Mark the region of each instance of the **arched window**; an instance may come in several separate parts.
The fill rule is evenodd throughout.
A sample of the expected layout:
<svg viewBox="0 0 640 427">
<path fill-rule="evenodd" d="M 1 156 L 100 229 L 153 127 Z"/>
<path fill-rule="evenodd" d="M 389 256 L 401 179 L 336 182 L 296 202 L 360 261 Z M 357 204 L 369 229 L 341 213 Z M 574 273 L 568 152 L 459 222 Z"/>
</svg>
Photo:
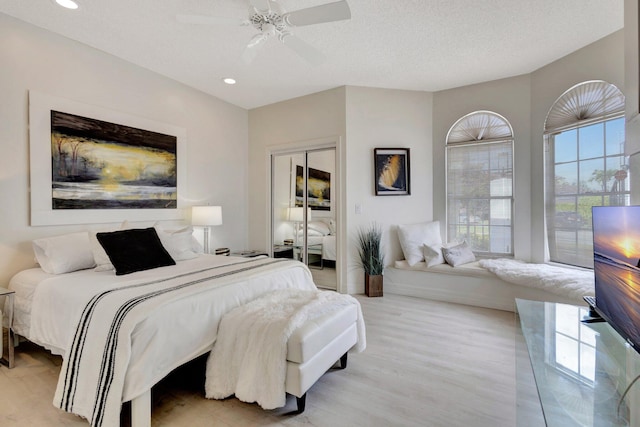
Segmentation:
<svg viewBox="0 0 640 427">
<path fill-rule="evenodd" d="M 450 129 L 447 136 L 446 154 L 447 170 L 446 178 L 447 198 L 447 237 L 449 241 L 459 241 L 466 240 L 476 254 L 508 256 L 513 254 L 513 147 L 514 143 L 512 127 L 506 119 L 497 113 L 486 111 L 477 111 L 460 118 Z"/>
<path fill-rule="evenodd" d="M 625 133 L 624 110 L 624 95 L 615 85 L 602 81 L 587 81 L 572 87 L 559 97 L 551 108 L 545 121 L 546 195 L 546 221 L 549 256 L 551 261 L 592 268 L 593 259 L 591 207 L 606 205 L 628 205 L 630 201 L 628 159 L 624 154 Z"/>
</svg>

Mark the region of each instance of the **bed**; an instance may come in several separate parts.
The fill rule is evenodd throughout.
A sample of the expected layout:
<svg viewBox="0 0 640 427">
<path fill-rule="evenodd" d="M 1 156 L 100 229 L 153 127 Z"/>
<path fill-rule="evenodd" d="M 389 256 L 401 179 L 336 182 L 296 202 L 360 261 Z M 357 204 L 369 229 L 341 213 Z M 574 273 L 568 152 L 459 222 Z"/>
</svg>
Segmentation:
<svg viewBox="0 0 640 427">
<path fill-rule="evenodd" d="M 314 246 L 317 247 L 320 245 L 321 249 L 322 261 L 331 261 L 335 262 L 337 257 L 336 248 L 335 220 L 326 218 L 328 219 L 310 221 L 307 227 L 307 232 L 308 246 L 310 247 Z"/>
<path fill-rule="evenodd" d="M 113 270 L 84 269 L 62 274 L 45 273 L 42 268 L 28 269 L 15 275 L 8 286 L 15 291 L 14 332 L 64 358 L 54 402 L 55 406 L 84 417 L 94 426 L 118 425 L 122 402 L 132 401 L 132 426 L 150 425 L 150 388 L 175 368 L 209 351 L 215 342 L 218 324 L 223 314 L 270 291 L 278 289 L 316 289 L 308 268 L 298 261 L 263 257 L 249 258 L 200 255 L 194 258 L 178 261 L 174 264 L 123 275 L 115 275 Z"/>
<path fill-rule="evenodd" d="M 308 238 L 308 247 L 309 247 L 321 245 L 322 251 L 321 253 L 323 261 L 336 261 L 336 235 L 317 236 L 309 235 Z"/>
</svg>

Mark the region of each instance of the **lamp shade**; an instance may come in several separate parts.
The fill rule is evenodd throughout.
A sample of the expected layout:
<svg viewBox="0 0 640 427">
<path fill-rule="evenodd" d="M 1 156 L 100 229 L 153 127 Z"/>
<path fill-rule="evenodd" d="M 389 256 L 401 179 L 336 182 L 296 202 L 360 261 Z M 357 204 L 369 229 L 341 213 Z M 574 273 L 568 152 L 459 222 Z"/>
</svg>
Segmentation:
<svg viewBox="0 0 640 427">
<path fill-rule="evenodd" d="M 192 206 L 192 219 L 191 221 L 192 225 L 201 226 L 205 226 L 222 225 L 222 211 L 221 206 Z"/>
<path fill-rule="evenodd" d="M 301 207 L 290 207 L 292 208 L 288 208 L 288 218 L 286 218 L 290 221 L 296 222 L 300 222 L 304 221 L 304 209 Z M 307 210 L 307 220 L 311 220 L 311 210 L 309 207 Z"/>
</svg>

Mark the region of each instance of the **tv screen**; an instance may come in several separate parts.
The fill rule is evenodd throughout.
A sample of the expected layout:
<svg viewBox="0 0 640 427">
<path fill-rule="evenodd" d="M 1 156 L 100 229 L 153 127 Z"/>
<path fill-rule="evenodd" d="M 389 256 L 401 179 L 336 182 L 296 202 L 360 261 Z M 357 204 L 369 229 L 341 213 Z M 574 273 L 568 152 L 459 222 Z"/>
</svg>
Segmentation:
<svg viewBox="0 0 640 427">
<path fill-rule="evenodd" d="M 634 347 L 640 353 L 640 206 L 603 206 L 592 208 L 594 253 L 595 295 L 596 311 Z"/>
</svg>

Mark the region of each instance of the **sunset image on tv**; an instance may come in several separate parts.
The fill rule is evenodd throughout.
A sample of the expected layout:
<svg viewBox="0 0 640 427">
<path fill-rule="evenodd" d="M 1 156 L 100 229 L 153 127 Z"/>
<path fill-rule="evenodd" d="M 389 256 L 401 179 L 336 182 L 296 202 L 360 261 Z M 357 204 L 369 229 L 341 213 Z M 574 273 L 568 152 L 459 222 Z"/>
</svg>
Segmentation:
<svg viewBox="0 0 640 427">
<path fill-rule="evenodd" d="M 633 344 L 637 351 L 640 351 L 640 314 L 638 308 L 640 304 L 640 206 L 606 206 L 608 207 L 593 207 L 594 267 L 596 303 L 597 310 L 622 336 Z"/>
</svg>

